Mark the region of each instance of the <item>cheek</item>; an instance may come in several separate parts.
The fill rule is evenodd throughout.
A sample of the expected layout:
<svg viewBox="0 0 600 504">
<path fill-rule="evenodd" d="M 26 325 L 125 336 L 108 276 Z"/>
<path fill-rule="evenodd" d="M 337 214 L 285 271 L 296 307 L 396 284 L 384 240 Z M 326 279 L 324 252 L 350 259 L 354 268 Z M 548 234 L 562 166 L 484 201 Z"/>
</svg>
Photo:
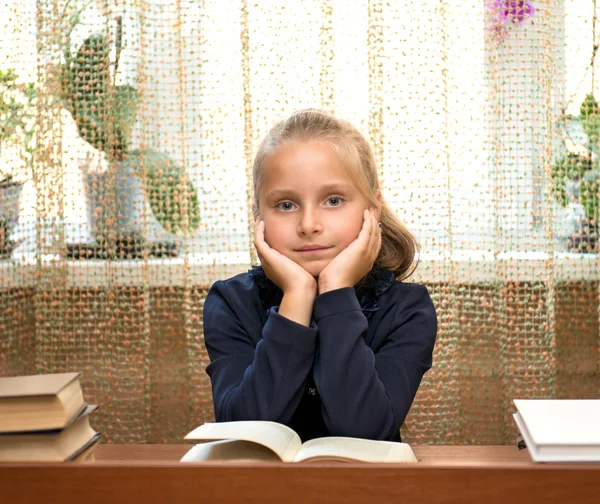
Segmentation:
<svg viewBox="0 0 600 504">
<path fill-rule="evenodd" d="M 282 253 L 283 245 L 286 239 L 286 227 L 280 220 L 274 219 L 265 218 L 265 240 L 270 247 Z"/>
<path fill-rule="evenodd" d="M 345 248 L 356 239 L 360 231 L 361 227 L 360 225 L 357 226 L 354 219 L 347 218 L 330 224 L 330 229 L 335 237 L 335 240 L 340 248 Z"/>
</svg>

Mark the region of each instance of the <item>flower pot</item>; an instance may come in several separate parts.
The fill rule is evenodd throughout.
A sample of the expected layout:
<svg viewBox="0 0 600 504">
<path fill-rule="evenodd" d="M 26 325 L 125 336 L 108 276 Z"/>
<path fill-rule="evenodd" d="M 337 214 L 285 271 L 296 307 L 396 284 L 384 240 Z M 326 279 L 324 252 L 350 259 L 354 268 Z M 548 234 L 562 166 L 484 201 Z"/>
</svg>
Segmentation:
<svg viewBox="0 0 600 504">
<path fill-rule="evenodd" d="M 87 205 L 87 220 L 96 244 L 92 247 L 87 247 L 80 257 L 101 258 L 139 258 L 146 254 L 150 256 L 174 256 L 178 254 L 179 243 L 161 227 L 153 215 L 138 178 L 129 165 L 120 162 L 113 164 L 106 172 L 96 173 L 88 170 L 84 171 Z"/>
</svg>

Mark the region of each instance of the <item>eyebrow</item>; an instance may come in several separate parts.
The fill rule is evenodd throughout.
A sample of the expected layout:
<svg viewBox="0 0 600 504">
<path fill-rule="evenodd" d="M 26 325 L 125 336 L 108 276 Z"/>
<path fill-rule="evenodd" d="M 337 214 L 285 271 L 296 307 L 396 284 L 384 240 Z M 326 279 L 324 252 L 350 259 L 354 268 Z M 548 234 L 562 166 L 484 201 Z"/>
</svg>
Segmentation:
<svg viewBox="0 0 600 504">
<path fill-rule="evenodd" d="M 299 194 L 295 190 L 291 189 L 275 189 L 266 193 L 265 198 L 271 200 L 279 199 L 289 197 L 293 198 Z M 326 194 L 341 192 L 347 192 L 352 186 L 346 183 L 334 183 L 325 185 L 320 188 L 320 194 Z"/>
</svg>

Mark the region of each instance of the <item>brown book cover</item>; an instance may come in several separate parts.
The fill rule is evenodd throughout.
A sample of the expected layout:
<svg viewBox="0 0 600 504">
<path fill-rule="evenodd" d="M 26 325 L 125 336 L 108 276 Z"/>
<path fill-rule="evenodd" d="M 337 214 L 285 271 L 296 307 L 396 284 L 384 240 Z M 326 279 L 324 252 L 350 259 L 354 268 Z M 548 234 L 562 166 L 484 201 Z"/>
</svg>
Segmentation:
<svg viewBox="0 0 600 504">
<path fill-rule="evenodd" d="M 4 436 L 33 435 L 55 435 L 66 429 L 81 418 L 93 413 L 99 406 L 95 404 L 84 404 L 78 412 L 71 418 L 68 421 L 64 427 L 52 429 L 43 429 L 20 431 L 0 432 L 0 443 Z"/>
<path fill-rule="evenodd" d="M 101 435 L 90 426 L 89 416 L 99 407 L 95 405 L 87 405 L 82 413 L 66 427 L 59 430 L 4 434 L 0 435 L 0 461 L 64 461 L 73 460 L 80 456 L 100 439 Z"/>
<path fill-rule="evenodd" d="M 0 433 L 62 429 L 81 413 L 85 405 L 79 378 L 81 373 L 58 373 L 0 378 Z"/>
</svg>

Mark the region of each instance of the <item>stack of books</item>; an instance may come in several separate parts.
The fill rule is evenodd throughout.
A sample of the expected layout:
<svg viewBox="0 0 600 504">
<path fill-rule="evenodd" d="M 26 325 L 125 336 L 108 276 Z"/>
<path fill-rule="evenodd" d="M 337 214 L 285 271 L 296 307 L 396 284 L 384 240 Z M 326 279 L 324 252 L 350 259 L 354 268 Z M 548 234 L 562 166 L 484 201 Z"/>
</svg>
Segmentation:
<svg viewBox="0 0 600 504">
<path fill-rule="evenodd" d="M 517 410 L 513 416 L 521 435 L 533 461 L 538 462 L 600 462 L 600 399 L 513 399 Z"/>
<path fill-rule="evenodd" d="M 101 433 L 95 431 L 90 424 L 90 414 L 97 410 L 97 405 L 86 404 L 84 399 L 80 382 L 80 373 L 60 373 L 0 378 L 0 461 L 26 461 L 45 462 L 79 460 L 88 457 L 101 437 Z"/>
</svg>

